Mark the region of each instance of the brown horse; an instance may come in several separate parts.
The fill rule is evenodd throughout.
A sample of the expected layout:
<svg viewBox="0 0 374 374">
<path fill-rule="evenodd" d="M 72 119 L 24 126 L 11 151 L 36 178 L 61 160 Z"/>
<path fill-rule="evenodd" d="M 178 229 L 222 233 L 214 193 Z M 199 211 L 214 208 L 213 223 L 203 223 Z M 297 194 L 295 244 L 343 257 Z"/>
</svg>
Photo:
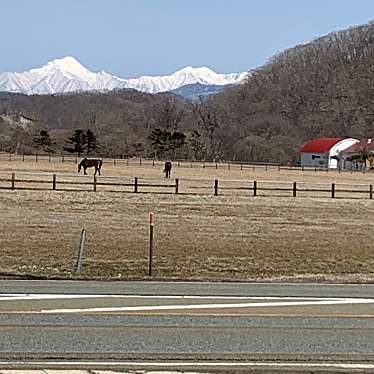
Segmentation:
<svg viewBox="0 0 374 374">
<path fill-rule="evenodd" d="M 101 174 L 100 172 L 102 164 L 102 160 L 101 159 L 85 158 L 79 163 L 78 168 L 78 174 L 83 166 L 84 174 L 85 175 L 87 175 L 86 170 L 89 167 L 95 167 L 95 171 L 94 175 L 98 174 L 96 173 L 98 172 L 100 176 Z"/>
<path fill-rule="evenodd" d="M 171 174 L 172 164 L 170 161 L 166 161 L 165 163 L 164 170 L 165 176 L 166 178 L 170 178 Z"/>
</svg>

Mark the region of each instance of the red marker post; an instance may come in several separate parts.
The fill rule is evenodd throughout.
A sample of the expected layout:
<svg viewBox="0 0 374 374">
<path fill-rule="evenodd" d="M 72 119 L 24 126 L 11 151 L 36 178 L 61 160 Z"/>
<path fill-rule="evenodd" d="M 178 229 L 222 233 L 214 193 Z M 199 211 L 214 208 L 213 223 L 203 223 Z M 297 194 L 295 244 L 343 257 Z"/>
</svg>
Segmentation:
<svg viewBox="0 0 374 374">
<path fill-rule="evenodd" d="M 152 268 L 153 254 L 153 250 L 154 232 L 154 227 L 155 217 L 154 213 L 151 212 L 149 215 L 150 233 L 150 238 L 149 257 L 149 276 L 153 275 L 152 274 Z"/>
</svg>

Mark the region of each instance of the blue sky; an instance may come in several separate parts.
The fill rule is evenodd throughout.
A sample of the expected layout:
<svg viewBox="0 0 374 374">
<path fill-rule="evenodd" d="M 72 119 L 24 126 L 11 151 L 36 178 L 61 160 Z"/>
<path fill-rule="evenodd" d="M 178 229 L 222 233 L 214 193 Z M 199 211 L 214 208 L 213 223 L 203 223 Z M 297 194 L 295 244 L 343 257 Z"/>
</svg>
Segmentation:
<svg viewBox="0 0 374 374">
<path fill-rule="evenodd" d="M 83 0 L 0 0 L 1 26 L 0 71 L 21 71 L 40 66 L 52 59 L 72 55 L 93 72 L 103 70 L 125 78 L 143 75 L 159 75 L 171 73 L 185 66 L 207 66 L 218 72 L 233 72 L 246 71 L 262 64 L 274 54 L 294 45 L 306 42 L 330 32 L 367 22 L 374 19 L 374 0 L 369 0 Z"/>
</svg>

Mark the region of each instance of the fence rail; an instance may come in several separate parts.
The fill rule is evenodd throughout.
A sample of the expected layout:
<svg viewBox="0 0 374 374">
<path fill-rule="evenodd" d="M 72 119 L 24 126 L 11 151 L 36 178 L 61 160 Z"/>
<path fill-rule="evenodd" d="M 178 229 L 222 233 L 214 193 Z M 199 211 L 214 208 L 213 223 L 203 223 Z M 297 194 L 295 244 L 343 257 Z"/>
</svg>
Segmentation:
<svg viewBox="0 0 374 374">
<path fill-rule="evenodd" d="M 250 162 L 242 161 L 222 161 L 186 160 L 173 160 L 173 165 L 176 167 L 187 168 L 204 168 L 234 170 L 259 170 L 272 171 L 276 170 L 293 171 L 297 170 L 302 172 L 305 171 L 310 171 L 339 172 L 367 172 L 370 170 L 364 169 L 331 169 L 324 167 L 307 167 L 283 165 L 279 163 Z M 60 163 L 77 163 L 81 158 L 77 156 L 65 155 L 29 155 L 6 153 L 0 153 L 0 160 L 11 162 L 18 161 Z M 104 164 L 108 164 L 131 167 L 132 166 L 152 166 L 163 167 L 164 161 L 147 158 L 102 158 Z"/>
<path fill-rule="evenodd" d="M 13 190 L 42 190 L 112 192 L 153 193 L 185 194 L 220 195 L 273 196 L 305 197 L 358 198 L 364 198 L 373 199 L 373 184 L 326 183 L 286 181 L 231 180 L 219 179 L 210 180 L 206 179 L 164 179 L 151 178 L 104 176 L 81 176 L 66 174 L 32 173 L 10 173 L 0 172 L 0 189 Z"/>
</svg>

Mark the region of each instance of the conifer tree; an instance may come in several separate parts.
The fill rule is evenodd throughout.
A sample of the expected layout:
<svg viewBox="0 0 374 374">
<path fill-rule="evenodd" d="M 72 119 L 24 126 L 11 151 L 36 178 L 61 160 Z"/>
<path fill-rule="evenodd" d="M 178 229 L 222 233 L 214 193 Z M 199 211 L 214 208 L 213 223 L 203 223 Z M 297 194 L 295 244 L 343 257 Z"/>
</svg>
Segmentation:
<svg viewBox="0 0 374 374">
<path fill-rule="evenodd" d="M 37 148 L 41 147 L 44 151 L 50 153 L 50 152 L 54 152 L 53 147 L 55 143 L 50 137 L 50 135 L 47 130 L 41 130 L 39 134 L 35 136 L 34 135 L 33 141 Z"/>
<path fill-rule="evenodd" d="M 79 157 L 85 151 L 87 143 L 87 136 L 85 131 L 80 129 L 76 129 L 78 130 L 75 130 L 73 135 L 66 140 L 64 141 L 70 145 L 63 148 L 66 151 L 70 153 L 77 153 Z"/>
<path fill-rule="evenodd" d="M 86 151 L 87 155 L 97 150 L 99 146 L 99 143 L 95 134 L 89 129 L 86 132 Z"/>
</svg>

